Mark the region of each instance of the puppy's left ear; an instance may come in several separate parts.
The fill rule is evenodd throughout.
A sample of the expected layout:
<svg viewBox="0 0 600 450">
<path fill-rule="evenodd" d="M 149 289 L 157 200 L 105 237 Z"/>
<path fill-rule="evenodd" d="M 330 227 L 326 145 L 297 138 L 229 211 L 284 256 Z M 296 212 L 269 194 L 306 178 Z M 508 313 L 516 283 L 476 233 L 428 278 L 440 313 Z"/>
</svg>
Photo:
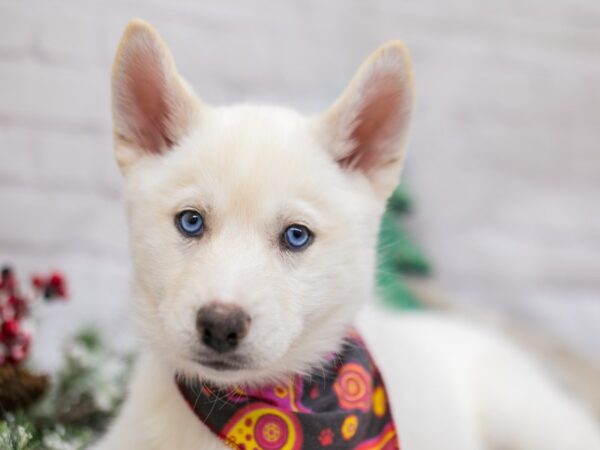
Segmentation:
<svg viewBox="0 0 600 450">
<path fill-rule="evenodd" d="M 404 157 L 404 151 L 413 103 L 413 80 L 410 58 L 404 45 L 398 41 L 393 41 L 384 45 L 369 57 L 362 65 L 346 90 L 333 106 L 318 119 L 321 137 L 327 149 L 343 170 L 362 172 L 369 180 L 378 196 L 384 200 L 390 195 L 398 183 Z"/>
</svg>

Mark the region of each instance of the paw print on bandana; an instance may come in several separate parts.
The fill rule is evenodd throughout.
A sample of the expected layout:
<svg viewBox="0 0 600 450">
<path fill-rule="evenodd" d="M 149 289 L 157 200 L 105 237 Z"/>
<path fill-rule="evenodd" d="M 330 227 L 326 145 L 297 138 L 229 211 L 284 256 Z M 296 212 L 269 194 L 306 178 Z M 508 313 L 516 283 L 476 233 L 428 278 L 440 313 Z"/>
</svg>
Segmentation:
<svg viewBox="0 0 600 450">
<path fill-rule="evenodd" d="M 328 446 L 332 444 L 334 439 L 334 434 L 331 428 L 326 428 L 322 430 L 321 431 L 319 435 L 319 439 L 320 445 L 324 447 Z"/>
</svg>

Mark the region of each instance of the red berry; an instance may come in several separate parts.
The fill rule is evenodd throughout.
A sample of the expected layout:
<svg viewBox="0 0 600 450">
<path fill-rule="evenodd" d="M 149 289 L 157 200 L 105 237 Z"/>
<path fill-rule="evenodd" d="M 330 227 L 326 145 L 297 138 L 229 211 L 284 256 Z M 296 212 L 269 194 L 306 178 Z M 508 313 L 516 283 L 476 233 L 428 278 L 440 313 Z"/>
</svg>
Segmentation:
<svg viewBox="0 0 600 450">
<path fill-rule="evenodd" d="M 64 279 L 62 275 L 62 274 L 58 272 L 53 272 L 55 273 L 52 273 L 49 279 L 49 283 L 56 287 L 64 283 Z"/>
<path fill-rule="evenodd" d="M 66 283 L 63 275 L 58 272 L 54 272 L 50 277 L 48 282 L 46 286 L 46 292 L 45 294 L 46 298 L 54 298 L 58 297 L 61 298 L 66 299 L 68 294 L 67 295 Z"/>
<path fill-rule="evenodd" d="M 5 337 L 10 338 L 16 337 L 20 330 L 20 326 L 18 321 L 11 319 L 12 320 L 5 321 L 2 325 L 2 332 Z"/>
<path fill-rule="evenodd" d="M 9 298 L 8 303 L 13 309 L 15 318 L 19 319 L 26 315 L 28 311 L 28 304 L 24 298 L 13 295 Z"/>
<path fill-rule="evenodd" d="M 44 278 L 38 275 L 34 275 L 31 280 L 31 284 L 37 289 L 42 289 L 46 282 L 45 282 Z"/>
</svg>

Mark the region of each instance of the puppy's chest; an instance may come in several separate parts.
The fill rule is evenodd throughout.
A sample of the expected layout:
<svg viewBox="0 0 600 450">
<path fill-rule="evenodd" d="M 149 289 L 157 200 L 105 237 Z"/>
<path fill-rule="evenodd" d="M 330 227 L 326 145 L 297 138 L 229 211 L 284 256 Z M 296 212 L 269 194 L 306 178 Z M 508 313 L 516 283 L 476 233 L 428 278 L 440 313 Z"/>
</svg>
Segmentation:
<svg viewBox="0 0 600 450">
<path fill-rule="evenodd" d="M 231 449 L 224 442 L 219 439 L 206 427 L 201 424 L 186 424 L 188 429 L 184 429 L 183 424 L 181 422 L 172 424 L 175 428 L 180 430 L 179 438 L 175 437 L 164 442 L 157 446 L 157 450 L 170 449 L 193 450 L 220 450 Z M 194 431 L 190 430 L 195 427 Z"/>
<path fill-rule="evenodd" d="M 168 449 L 187 450 L 222 450 L 230 448 L 213 433 L 190 412 L 186 404 L 176 397 L 179 393 L 174 389 L 169 391 L 174 395 L 168 401 L 162 402 L 158 410 L 153 413 L 146 410 L 143 414 L 144 419 L 140 421 L 139 412 L 136 416 L 137 420 L 130 432 L 138 434 L 133 440 L 137 447 L 147 450 L 164 450 Z"/>
</svg>

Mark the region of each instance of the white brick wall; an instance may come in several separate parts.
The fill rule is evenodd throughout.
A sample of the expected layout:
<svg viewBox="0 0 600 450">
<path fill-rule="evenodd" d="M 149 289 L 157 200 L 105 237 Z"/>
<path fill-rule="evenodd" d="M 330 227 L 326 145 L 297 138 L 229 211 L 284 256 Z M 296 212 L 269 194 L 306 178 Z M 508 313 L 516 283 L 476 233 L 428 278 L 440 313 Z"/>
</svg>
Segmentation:
<svg viewBox="0 0 600 450">
<path fill-rule="evenodd" d="M 161 0 L 0 0 L 0 260 L 10 260 L 24 272 L 59 266 L 71 276 L 74 301 L 66 307 L 52 310 L 43 328 L 46 361 L 52 360 L 58 338 L 90 320 L 123 337 L 129 268 L 123 212 L 119 197 L 119 176 L 113 162 L 110 138 L 109 81 L 111 58 L 126 20 L 140 16 L 152 22 L 170 43 L 181 70 L 207 102 L 254 100 L 285 103 L 310 112 L 325 107 L 339 92 L 363 58 L 385 39 L 404 38 L 413 52 L 417 77 L 418 103 L 406 180 L 418 202 L 411 226 L 435 261 L 437 282 L 460 301 L 494 306 L 560 336 L 600 362 L 600 208 L 597 201 L 600 190 L 600 88 L 600 5 L 592 0 L 503 0 L 480 1 L 404 0 L 354 0 L 273 2 Z"/>
</svg>

